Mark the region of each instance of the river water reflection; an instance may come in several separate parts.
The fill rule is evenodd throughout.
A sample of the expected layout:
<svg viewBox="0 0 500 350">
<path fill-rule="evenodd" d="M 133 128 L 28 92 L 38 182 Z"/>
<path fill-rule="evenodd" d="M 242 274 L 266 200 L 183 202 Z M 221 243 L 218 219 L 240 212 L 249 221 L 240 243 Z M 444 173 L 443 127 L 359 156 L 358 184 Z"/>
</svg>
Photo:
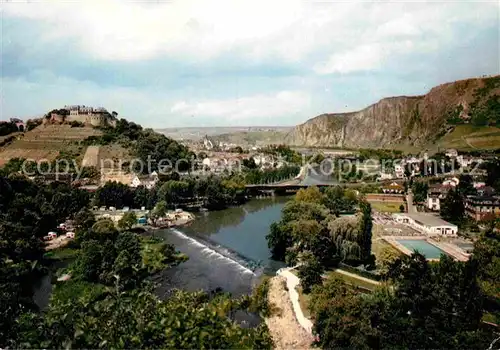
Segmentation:
<svg viewBox="0 0 500 350">
<path fill-rule="evenodd" d="M 165 270 L 157 279 L 161 286 L 159 294 L 167 293 L 169 288 L 178 288 L 188 290 L 211 290 L 219 287 L 235 296 L 248 293 L 256 282 L 262 273 L 273 273 L 284 264 L 271 260 L 266 238 L 271 224 L 280 219 L 282 208 L 290 197 L 274 197 L 272 198 L 253 200 L 241 206 L 213 212 L 199 213 L 195 221 L 189 226 L 174 230 L 164 230 L 157 233 L 173 244 L 182 252 L 189 256 L 189 260 L 172 269 Z"/>
</svg>

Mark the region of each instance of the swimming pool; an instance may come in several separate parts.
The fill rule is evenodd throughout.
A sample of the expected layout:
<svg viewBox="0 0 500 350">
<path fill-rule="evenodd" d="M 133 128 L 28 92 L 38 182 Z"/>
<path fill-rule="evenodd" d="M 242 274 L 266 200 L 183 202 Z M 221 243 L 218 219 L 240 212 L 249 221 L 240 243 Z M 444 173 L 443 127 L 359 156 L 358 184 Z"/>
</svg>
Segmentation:
<svg viewBox="0 0 500 350">
<path fill-rule="evenodd" d="M 417 251 L 423 255 L 428 259 L 439 259 L 442 254 L 446 254 L 444 251 L 422 239 L 417 239 L 413 240 L 409 239 L 400 239 L 402 240 L 397 240 L 397 242 L 408 249 L 412 251 Z"/>
</svg>

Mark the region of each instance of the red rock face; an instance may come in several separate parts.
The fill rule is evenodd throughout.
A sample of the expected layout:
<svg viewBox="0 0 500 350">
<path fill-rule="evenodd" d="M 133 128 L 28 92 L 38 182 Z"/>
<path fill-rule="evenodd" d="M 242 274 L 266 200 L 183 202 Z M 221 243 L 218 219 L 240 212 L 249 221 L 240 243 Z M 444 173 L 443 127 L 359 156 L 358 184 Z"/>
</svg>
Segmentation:
<svg viewBox="0 0 500 350">
<path fill-rule="evenodd" d="M 430 142 L 435 137 L 449 128 L 447 122 L 450 112 L 461 106 L 460 118 L 468 120 L 471 102 L 481 102 L 494 95 L 500 95 L 500 75 L 492 78 L 480 78 L 458 81 L 437 86 L 430 90 L 425 96 L 405 96 L 385 98 L 374 104 L 360 111 L 348 113 L 323 114 L 309 120 L 290 131 L 285 138 L 286 142 L 292 145 L 308 146 L 365 148 L 386 147 L 402 144 L 421 146 Z M 478 92 L 487 85 L 491 87 L 482 95 Z"/>
</svg>

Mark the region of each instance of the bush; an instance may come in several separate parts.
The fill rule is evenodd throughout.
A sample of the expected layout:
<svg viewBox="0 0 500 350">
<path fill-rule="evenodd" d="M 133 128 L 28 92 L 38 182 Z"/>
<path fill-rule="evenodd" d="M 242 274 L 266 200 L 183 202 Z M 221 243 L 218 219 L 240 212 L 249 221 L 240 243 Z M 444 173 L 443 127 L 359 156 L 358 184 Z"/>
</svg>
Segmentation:
<svg viewBox="0 0 500 350">
<path fill-rule="evenodd" d="M 72 128 L 77 127 L 84 127 L 84 124 L 80 122 L 76 121 L 72 121 L 71 123 L 70 121 L 70 125 Z"/>
<path fill-rule="evenodd" d="M 259 312 L 262 317 L 268 317 L 272 315 L 276 308 L 274 304 L 269 301 L 268 296 L 270 284 L 270 276 L 264 276 L 261 282 L 253 292 L 251 298 L 250 304 L 248 308 L 250 312 Z"/>
</svg>

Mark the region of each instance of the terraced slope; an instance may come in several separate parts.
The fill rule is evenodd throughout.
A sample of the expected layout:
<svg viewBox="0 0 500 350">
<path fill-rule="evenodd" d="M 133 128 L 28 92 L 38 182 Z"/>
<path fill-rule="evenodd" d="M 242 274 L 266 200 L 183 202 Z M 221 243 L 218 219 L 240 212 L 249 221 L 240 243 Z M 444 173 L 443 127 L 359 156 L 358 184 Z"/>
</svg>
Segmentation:
<svg viewBox="0 0 500 350">
<path fill-rule="evenodd" d="M 500 148 L 500 128 L 496 127 L 478 127 L 470 125 L 459 125 L 450 133 L 444 136 L 438 143 L 439 148 L 443 149 L 448 148 L 455 148 L 459 150 L 466 151 L 477 149 L 496 149 Z"/>
<path fill-rule="evenodd" d="M 13 158 L 19 158 L 32 159 L 38 161 L 45 159 L 50 161 L 55 159 L 63 151 L 69 152 L 74 150 L 85 154 L 85 150 L 74 142 L 81 141 L 90 136 L 96 136 L 101 135 L 101 131 L 90 127 L 78 127 L 72 128 L 68 125 L 41 125 L 36 128 L 27 132 L 21 137 L 11 143 L 0 149 L 0 166 L 4 164 Z"/>
</svg>

